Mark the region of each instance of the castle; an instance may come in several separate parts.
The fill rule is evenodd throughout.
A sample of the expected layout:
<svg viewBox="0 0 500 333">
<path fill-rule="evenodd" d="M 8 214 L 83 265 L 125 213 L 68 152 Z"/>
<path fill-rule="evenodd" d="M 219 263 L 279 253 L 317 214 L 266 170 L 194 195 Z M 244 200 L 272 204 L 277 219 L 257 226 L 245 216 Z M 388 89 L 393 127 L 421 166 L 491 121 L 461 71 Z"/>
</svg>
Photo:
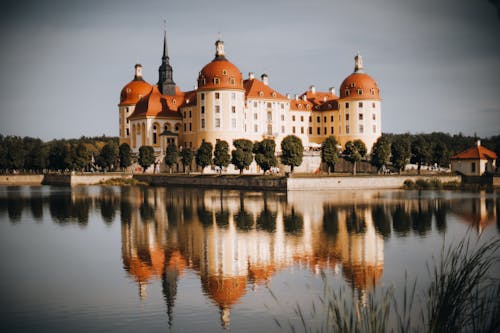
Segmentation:
<svg viewBox="0 0 500 333">
<path fill-rule="evenodd" d="M 151 145 L 161 161 L 167 145 L 171 143 L 196 150 L 204 140 L 215 144 L 217 140 L 225 140 L 231 145 L 234 139 L 245 138 L 255 142 L 267 138 L 274 139 L 279 152 L 281 139 L 291 134 L 300 138 L 306 149 L 317 147 L 329 136 L 334 135 L 341 146 L 351 140 L 360 139 L 365 143 L 369 152 L 381 133 L 381 101 L 379 89 L 374 79 L 364 72 L 362 57 L 356 54 L 354 72 L 345 78 L 340 87 L 340 96 L 337 96 L 334 87 L 323 93 L 312 86 L 305 92 L 294 97 L 285 96 L 270 87 L 268 76 L 263 73 L 259 79 L 251 72 L 245 80 L 239 69 L 226 57 L 223 40 L 215 41 L 215 58 L 201 69 L 194 90 L 182 92 L 173 80 L 173 70 L 169 60 L 166 34 L 165 30 L 164 35 L 162 62 L 159 68 L 159 78 L 156 84 L 152 85 L 143 80 L 141 64 L 135 64 L 135 78 L 121 89 L 119 108 L 119 131 L 120 143 L 128 143 L 135 154 L 142 145 Z"/>
</svg>

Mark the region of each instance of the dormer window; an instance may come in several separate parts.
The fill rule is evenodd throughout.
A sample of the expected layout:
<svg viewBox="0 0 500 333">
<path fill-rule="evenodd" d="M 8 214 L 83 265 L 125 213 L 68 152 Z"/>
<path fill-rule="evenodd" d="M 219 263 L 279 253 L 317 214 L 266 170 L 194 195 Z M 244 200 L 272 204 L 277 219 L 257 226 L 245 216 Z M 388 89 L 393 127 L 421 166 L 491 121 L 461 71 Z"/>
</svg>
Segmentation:
<svg viewBox="0 0 500 333">
<path fill-rule="evenodd" d="M 223 71 L 222 69 L 222 74 L 225 75 L 227 75 L 227 71 L 224 69 Z"/>
<path fill-rule="evenodd" d="M 172 102 L 175 106 L 176 103 L 176 100 L 174 99 L 173 98 Z"/>
<path fill-rule="evenodd" d="M 235 85 L 235 79 L 234 78 L 230 78 L 230 83 L 231 85 Z"/>
<path fill-rule="evenodd" d="M 362 95 L 363 92 L 362 89 L 357 89 L 357 91 L 358 95 Z"/>
<path fill-rule="evenodd" d="M 261 97 L 265 96 L 264 95 L 263 91 L 259 91 L 259 96 Z"/>
<path fill-rule="evenodd" d="M 301 109 L 302 108 L 302 104 L 298 104 L 298 108 Z"/>
<path fill-rule="evenodd" d="M 272 97 L 276 97 L 276 92 L 272 92 Z"/>
<path fill-rule="evenodd" d="M 375 89 L 373 88 L 371 88 L 371 95 L 375 95 Z"/>
<path fill-rule="evenodd" d="M 217 86 L 220 82 L 219 78 L 215 77 L 217 78 L 214 78 L 214 84 L 217 84 Z"/>
<path fill-rule="evenodd" d="M 204 85 L 206 84 L 206 80 L 204 77 L 201 81 L 203 86 Z"/>
<path fill-rule="evenodd" d="M 345 95 L 348 96 L 350 95 L 350 92 L 347 88 L 345 91 Z"/>
<path fill-rule="evenodd" d="M 355 83 L 353 81 L 350 85 L 351 87 L 355 87 Z"/>
<path fill-rule="evenodd" d="M 310 109 L 310 105 L 306 105 L 306 109 L 310 110 L 308 109 Z"/>
</svg>

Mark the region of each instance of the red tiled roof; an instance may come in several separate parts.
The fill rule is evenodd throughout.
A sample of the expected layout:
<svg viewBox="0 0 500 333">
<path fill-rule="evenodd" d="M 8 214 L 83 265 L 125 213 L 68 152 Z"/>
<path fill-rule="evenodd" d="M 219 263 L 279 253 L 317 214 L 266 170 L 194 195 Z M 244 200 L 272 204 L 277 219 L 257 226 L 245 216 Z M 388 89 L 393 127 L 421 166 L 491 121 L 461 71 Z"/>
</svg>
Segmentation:
<svg viewBox="0 0 500 333">
<path fill-rule="evenodd" d="M 307 91 L 299 96 L 299 98 L 304 98 L 302 97 L 306 96 L 307 100 L 313 103 L 315 106 L 320 105 L 328 101 L 338 100 L 338 96 L 330 92 L 317 92 Z"/>
<path fill-rule="evenodd" d="M 128 119 L 134 119 L 144 117 L 182 117 L 178 111 L 178 109 L 184 102 L 184 94 L 176 87 L 176 96 L 166 96 L 161 94 L 156 84 L 149 94 L 139 100 L 133 113 Z"/>
<path fill-rule="evenodd" d="M 306 100 L 305 102 L 303 99 L 296 100 L 298 99 L 293 99 L 291 100 L 290 101 L 290 110 L 293 111 L 312 111 L 314 104 L 311 102 Z"/>
<path fill-rule="evenodd" d="M 238 68 L 224 57 L 216 57 L 213 61 L 209 63 L 200 71 L 198 79 L 198 86 L 200 90 L 221 89 L 243 89 L 242 84 L 242 75 Z M 217 79 L 218 83 L 215 83 Z"/>
<path fill-rule="evenodd" d="M 481 159 L 492 160 L 497 159 L 497 154 L 492 151 L 480 145 L 476 145 L 476 146 L 470 148 L 451 157 L 449 158 L 452 159 Z"/>
<path fill-rule="evenodd" d="M 147 95 L 151 91 L 152 87 L 149 83 L 145 82 L 142 78 L 136 78 L 123 87 L 120 94 L 120 106 L 127 105 L 133 105 L 137 103 L 141 97 Z"/>
<path fill-rule="evenodd" d="M 355 100 L 358 99 L 380 99 L 380 92 L 376 82 L 372 77 L 367 74 L 363 73 L 355 72 L 350 75 L 342 82 L 340 90 L 340 98 L 351 99 Z"/>
<path fill-rule="evenodd" d="M 255 79 L 250 79 L 244 80 L 244 87 L 247 98 L 255 98 L 270 99 L 283 100 L 287 100 L 287 98 L 259 80 L 254 78 Z"/>
</svg>

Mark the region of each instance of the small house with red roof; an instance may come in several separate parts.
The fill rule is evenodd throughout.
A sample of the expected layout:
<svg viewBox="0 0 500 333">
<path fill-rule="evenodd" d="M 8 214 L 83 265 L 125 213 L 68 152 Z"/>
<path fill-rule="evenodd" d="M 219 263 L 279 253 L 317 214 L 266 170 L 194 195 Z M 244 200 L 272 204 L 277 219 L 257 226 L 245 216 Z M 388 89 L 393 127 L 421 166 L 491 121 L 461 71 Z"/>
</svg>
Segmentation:
<svg viewBox="0 0 500 333">
<path fill-rule="evenodd" d="M 451 171 L 467 176 L 481 176 L 489 173 L 491 174 L 495 172 L 496 168 L 496 161 L 497 157 L 496 153 L 482 146 L 478 139 L 476 146 L 470 148 L 451 157 L 450 156 L 451 164 Z"/>
</svg>

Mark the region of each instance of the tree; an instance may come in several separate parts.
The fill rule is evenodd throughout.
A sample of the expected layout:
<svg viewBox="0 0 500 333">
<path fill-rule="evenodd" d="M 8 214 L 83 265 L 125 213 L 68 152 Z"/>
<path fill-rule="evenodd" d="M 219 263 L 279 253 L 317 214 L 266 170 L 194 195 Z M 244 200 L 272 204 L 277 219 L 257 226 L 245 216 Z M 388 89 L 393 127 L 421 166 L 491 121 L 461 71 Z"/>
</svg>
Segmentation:
<svg viewBox="0 0 500 333">
<path fill-rule="evenodd" d="M 432 156 L 431 160 L 435 163 L 440 166 L 448 166 L 450 162 L 449 157 L 450 157 L 450 153 L 447 147 L 443 142 L 439 141 L 432 147 Z"/>
<path fill-rule="evenodd" d="M 356 164 L 366 155 L 367 151 L 366 146 L 363 141 L 362 141 L 358 139 L 353 141 L 348 141 L 345 145 L 344 154 L 347 159 L 353 163 L 353 175 L 356 175 Z"/>
<path fill-rule="evenodd" d="M 263 170 L 264 174 L 273 167 L 277 166 L 277 160 L 275 154 L 275 150 L 276 144 L 274 140 L 270 139 L 265 139 L 260 142 L 255 142 L 253 148 L 253 152 L 255 155 L 255 160 L 259 167 Z"/>
<path fill-rule="evenodd" d="M 401 172 L 408 163 L 409 163 L 411 155 L 411 150 L 409 140 L 403 137 L 401 138 L 397 138 L 392 142 L 391 149 L 391 161 L 393 165 L 398 171 L 401 175 Z"/>
<path fill-rule="evenodd" d="M 74 152 L 73 165 L 75 169 L 81 170 L 88 166 L 90 162 L 91 155 L 86 146 L 84 143 L 80 142 L 76 146 L 72 146 L 72 150 L 74 150 Z"/>
<path fill-rule="evenodd" d="M 431 156 L 431 152 L 430 145 L 423 135 L 418 135 L 411 144 L 411 162 L 418 165 L 417 169 L 419 175 L 421 172 L 421 165 L 430 161 Z"/>
<path fill-rule="evenodd" d="M 112 170 L 112 169 L 116 168 L 119 151 L 118 147 L 116 143 L 112 141 L 106 143 L 101 150 L 97 158 L 97 164 L 104 169 Z"/>
<path fill-rule="evenodd" d="M 183 164 L 184 172 L 186 169 L 187 166 L 188 168 L 188 174 L 194 157 L 194 153 L 192 150 L 192 149 L 184 147 L 181 151 L 180 153 L 181 157 L 181 163 Z"/>
<path fill-rule="evenodd" d="M 389 163 L 391 154 L 391 142 L 387 136 L 383 135 L 384 136 L 379 137 L 373 146 L 371 156 L 371 164 L 376 167 L 379 172 L 383 167 Z"/>
<path fill-rule="evenodd" d="M 66 161 L 66 157 L 67 153 L 66 144 L 62 141 L 56 141 L 51 143 L 49 150 L 48 157 L 48 163 L 49 169 L 54 170 L 63 170 L 67 168 Z"/>
<path fill-rule="evenodd" d="M 281 162 L 285 165 L 290 165 L 290 172 L 293 173 L 294 166 L 299 166 L 302 164 L 303 154 L 304 149 L 302 143 L 301 139 L 294 135 L 288 135 L 282 140 L 281 145 L 281 152 L 282 150 L 281 158 Z"/>
<path fill-rule="evenodd" d="M 211 143 L 209 142 L 203 141 L 200 146 L 196 153 L 195 160 L 196 164 L 202 168 L 202 172 L 203 174 L 203 169 L 207 166 L 211 164 L 213 147 Z"/>
<path fill-rule="evenodd" d="M 143 168 L 143 172 L 146 172 L 147 168 L 152 165 L 155 161 L 154 150 L 152 146 L 141 146 L 139 149 L 139 157 L 138 161 L 139 165 Z"/>
<path fill-rule="evenodd" d="M 167 146 L 166 151 L 165 160 L 164 158 L 165 163 L 169 168 L 170 169 L 170 173 L 172 173 L 172 167 L 177 164 L 178 157 L 179 155 L 176 144 L 172 142 Z"/>
<path fill-rule="evenodd" d="M 214 153 L 213 164 L 219 167 L 219 174 L 223 173 L 222 172 L 222 168 L 228 166 L 230 162 L 229 148 L 229 144 L 224 140 L 217 140 L 214 150 Z"/>
<path fill-rule="evenodd" d="M 25 155 L 26 153 L 24 149 L 23 141 L 20 137 L 16 136 L 7 136 L 4 141 L 5 146 L 6 150 L 6 156 L 7 168 L 12 170 L 16 170 L 23 169 L 25 162 Z"/>
<path fill-rule="evenodd" d="M 328 173 L 330 176 L 331 171 L 334 170 L 335 163 L 338 161 L 339 153 L 338 147 L 338 143 L 334 136 L 330 136 L 321 144 L 321 161 L 327 165 Z"/>
<path fill-rule="evenodd" d="M 125 169 L 129 167 L 132 163 L 131 149 L 130 146 L 126 143 L 122 143 L 119 147 L 119 162 L 120 168 Z"/>
<path fill-rule="evenodd" d="M 244 169 L 249 166 L 253 160 L 253 156 L 252 152 L 253 148 L 253 144 L 250 140 L 246 139 L 237 139 L 233 141 L 233 145 L 236 149 L 231 152 L 232 157 L 231 162 L 240 172 L 241 175 Z"/>
</svg>

